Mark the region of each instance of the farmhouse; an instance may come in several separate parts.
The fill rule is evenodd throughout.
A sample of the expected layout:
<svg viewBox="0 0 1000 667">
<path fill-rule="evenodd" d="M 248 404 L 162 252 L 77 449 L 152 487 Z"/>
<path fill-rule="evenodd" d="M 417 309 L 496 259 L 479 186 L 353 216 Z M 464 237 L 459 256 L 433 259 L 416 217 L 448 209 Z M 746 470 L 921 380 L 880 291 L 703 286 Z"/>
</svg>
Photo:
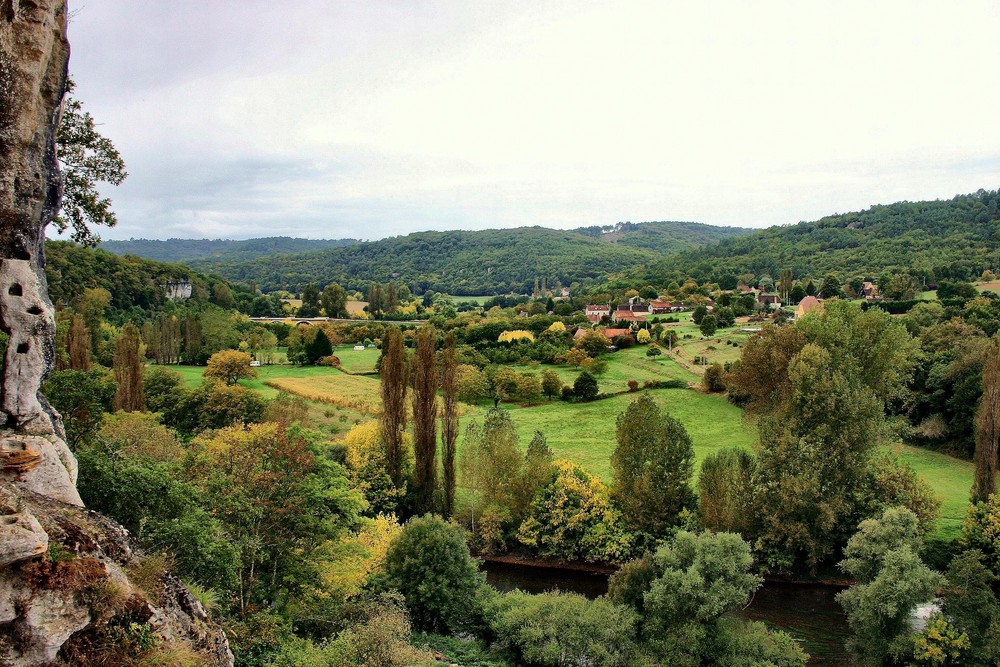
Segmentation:
<svg viewBox="0 0 1000 667">
<path fill-rule="evenodd" d="M 814 296 L 806 296 L 801 300 L 796 309 L 795 317 L 798 318 L 808 313 L 819 313 L 823 312 L 824 308 L 823 304 Z"/>
<path fill-rule="evenodd" d="M 671 310 L 672 304 L 667 301 L 654 301 L 649 304 L 651 308 L 653 314 L 664 314 L 672 312 Z"/>
<path fill-rule="evenodd" d="M 781 303 L 779 295 L 775 294 L 766 294 L 762 293 L 758 295 L 757 300 L 759 305 L 773 305 L 780 309 Z"/>
<path fill-rule="evenodd" d="M 585 313 L 587 317 L 596 316 L 599 320 L 601 317 L 609 315 L 611 311 L 610 306 L 604 305 L 587 305 L 585 308 Z"/>
<path fill-rule="evenodd" d="M 645 322 L 647 313 L 645 312 L 637 312 L 628 310 L 618 309 L 612 314 L 612 320 L 619 322 L 625 321 L 628 322 Z"/>
</svg>

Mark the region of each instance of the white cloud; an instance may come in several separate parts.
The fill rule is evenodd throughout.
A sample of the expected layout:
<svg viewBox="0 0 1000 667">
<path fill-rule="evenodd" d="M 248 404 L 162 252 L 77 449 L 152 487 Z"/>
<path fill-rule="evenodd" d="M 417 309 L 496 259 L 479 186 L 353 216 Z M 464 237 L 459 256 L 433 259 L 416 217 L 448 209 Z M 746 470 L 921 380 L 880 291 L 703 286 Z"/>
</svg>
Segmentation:
<svg viewBox="0 0 1000 667">
<path fill-rule="evenodd" d="M 1000 165 L 1000 126 L 994 119 L 1000 96 L 992 83 L 1000 12 L 994 2 L 562 2 L 469 3 L 323 2 L 179 2 L 90 0 L 70 26 L 78 94 L 120 148 L 133 176 L 113 195 L 123 225 L 106 236 L 229 235 L 243 237 L 274 233 L 375 238 L 419 229 L 540 224 L 566 227 L 628 220 L 677 219 L 754 226 L 790 222 L 891 201 L 943 197 L 996 185 Z"/>
</svg>

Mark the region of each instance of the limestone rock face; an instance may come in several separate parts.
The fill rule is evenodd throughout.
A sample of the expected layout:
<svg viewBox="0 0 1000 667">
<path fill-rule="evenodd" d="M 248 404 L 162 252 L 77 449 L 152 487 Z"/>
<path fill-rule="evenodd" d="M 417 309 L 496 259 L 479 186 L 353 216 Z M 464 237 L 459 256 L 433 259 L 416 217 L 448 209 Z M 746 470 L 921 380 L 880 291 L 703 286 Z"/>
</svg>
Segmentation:
<svg viewBox="0 0 1000 667">
<path fill-rule="evenodd" d="M 164 645 L 186 645 L 201 655 L 212 667 L 233 667 L 234 661 L 225 635 L 183 583 L 163 568 L 150 575 L 149 558 L 156 559 L 140 552 L 126 529 L 97 513 L 24 490 L 0 486 L 0 512 L 17 510 L 16 514 L 0 514 L 0 541 L 5 517 L 13 517 L 22 527 L 37 526 L 35 536 L 57 546 L 29 545 L 25 537 L 16 561 L 0 558 L 0 665 L 15 667 L 49 667 L 79 664 L 81 655 L 93 660 L 96 652 L 107 646 L 108 628 L 136 623 L 147 624 Z M 116 664 L 103 653 L 101 664 Z M 138 578 L 130 576 L 141 569 L 145 574 Z"/>
</svg>

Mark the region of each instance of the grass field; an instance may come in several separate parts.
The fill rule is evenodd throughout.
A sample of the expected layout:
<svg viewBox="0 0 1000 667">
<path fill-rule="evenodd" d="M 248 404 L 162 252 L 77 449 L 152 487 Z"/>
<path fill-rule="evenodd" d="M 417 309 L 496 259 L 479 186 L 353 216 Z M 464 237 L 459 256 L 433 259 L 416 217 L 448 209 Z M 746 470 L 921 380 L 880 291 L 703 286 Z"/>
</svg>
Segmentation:
<svg viewBox="0 0 1000 667">
<path fill-rule="evenodd" d="M 610 482 L 610 457 L 615 445 L 615 420 L 636 397 L 626 393 L 600 401 L 573 404 L 555 400 L 528 407 L 506 404 L 517 429 L 521 447 L 526 449 L 536 429 L 543 432 L 557 457 L 572 460 Z M 309 399 L 309 418 L 318 429 L 339 438 L 354 424 L 377 417 L 379 410 L 379 381 L 377 376 L 351 375 L 329 367 L 267 366 L 259 368 L 259 378 L 240 382 L 269 398 L 278 395 L 278 388 Z M 721 395 L 706 394 L 688 389 L 657 389 L 650 392 L 659 405 L 684 424 L 692 438 L 697 465 L 712 452 L 728 447 L 752 448 L 756 435 L 755 425 Z M 889 448 L 914 469 L 944 501 L 935 537 L 953 538 L 958 536 L 965 515 L 972 478 L 972 464 L 941 454 L 900 444 Z M 647 359 L 644 346 L 637 346 L 611 355 L 607 372 L 598 378 L 601 392 L 611 393 L 626 390 L 628 380 L 677 379 L 695 383 L 700 377 L 665 356 Z M 481 421 L 490 405 L 463 406 L 461 428 L 462 432 L 473 418 Z M 580 369 L 544 366 L 533 368 L 525 366 L 517 370 L 538 373 L 547 368 L 554 368 L 565 383 L 572 384 Z M 203 367 L 176 367 L 190 387 L 201 383 Z M 376 350 L 367 350 L 351 361 L 351 369 L 373 368 Z M 354 350 L 337 351 L 343 362 Z"/>
<path fill-rule="evenodd" d="M 334 354 L 340 359 L 342 368 L 349 373 L 357 374 L 362 373 L 374 373 L 377 360 L 380 354 L 380 350 L 373 348 L 369 348 L 359 351 L 355 351 L 352 346 L 341 346 L 334 349 Z"/>
</svg>

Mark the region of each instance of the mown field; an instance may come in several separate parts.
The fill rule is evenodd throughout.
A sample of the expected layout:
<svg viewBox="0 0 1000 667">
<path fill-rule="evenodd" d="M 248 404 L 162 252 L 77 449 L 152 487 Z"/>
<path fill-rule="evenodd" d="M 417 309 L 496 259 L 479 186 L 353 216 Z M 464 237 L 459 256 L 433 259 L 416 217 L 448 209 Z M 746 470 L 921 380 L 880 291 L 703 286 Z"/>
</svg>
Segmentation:
<svg viewBox="0 0 1000 667">
<path fill-rule="evenodd" d="M 521 448 L 526 448 L 536 430 L 543 432 L 557 457 L 576 462 L 610 482 L 610 457 L 615 445 L 615 421 L 635 397 L 626 393 L 603 400 L 573 404 L 555 400 L 529 406 L 502 404 L 510 410 L 519 435 Z M 240 382 L 270 398 L 284 390 L 307 399 L 312 424 L 333 437 L 342 437 L 354 424 L 377 417 L 379 410 L 379 377 L 372 375 L 352 375 L 330 367 L 265 366 L 259 369 L 259 378 Z M 690 389 L 650 389 L 658 405 L 683 423 L 692 438 L 697 464 L 717 449 L 729 447 L 752 448 L 756 434 L 755 425 L 721 395 L 707 394 Z M 972 481 L 972 464 L 938 453 L 899 444 L 889 448 L 918 472 L 944 501 L 936 537 L 953 538 L 959 534 Z M 644 347 L 639 346 L 610 355 L 608 369 L 598 380 L 602 393 L 626 392 L 628 380 L 682 380 L 694 384 L 701 378 L 667 357 L 646 358 Z M 571 384 L 580 369 L 545 366 L 517 366 L 517 371 L 541 373 L 543 369 L 555 368 L 564 383 Z M 462 407 L 462 432 L 473 418 L 481 420 L 492 403 Z M 350 361 L 351 372 L 362 372 L 377 359 L 377 350 L 366 350 Z M 203 367 L 177 367 L 189 386 L 201 383 Z M 337 351 L 343 362 L 353 350 Z"/>
</svg>

